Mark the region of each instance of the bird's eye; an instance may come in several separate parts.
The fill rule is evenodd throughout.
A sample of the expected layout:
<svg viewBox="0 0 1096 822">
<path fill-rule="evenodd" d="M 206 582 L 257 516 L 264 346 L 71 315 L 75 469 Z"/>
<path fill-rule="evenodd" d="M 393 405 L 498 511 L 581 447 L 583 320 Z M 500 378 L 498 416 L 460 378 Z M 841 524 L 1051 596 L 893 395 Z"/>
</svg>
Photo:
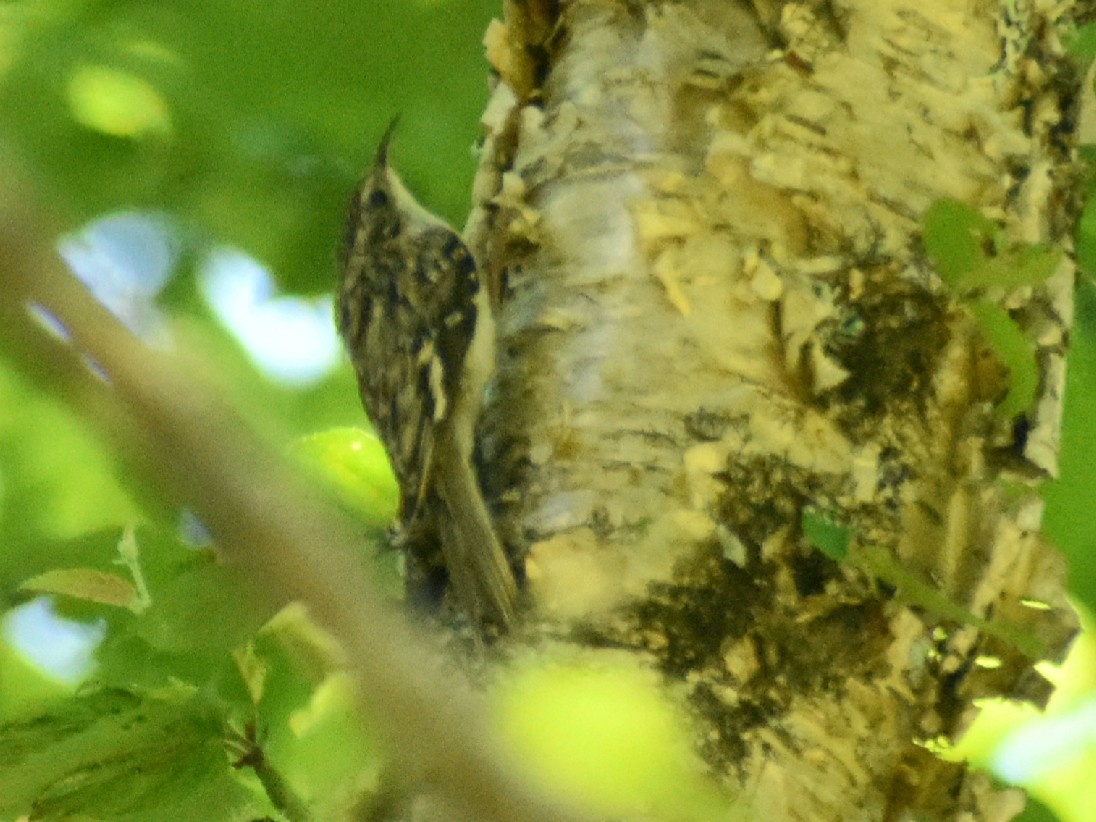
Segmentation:
<svg viewBox="0 0 1096 822">
<path fill-rule="evenodd" d="M 368 196 L 367 203 L 368 207 L 373 208 L 382 208 L 387 206 L 389 202 L 389 198 L 387 193 L 381 189 L 373 189 Z"/>
</svg>

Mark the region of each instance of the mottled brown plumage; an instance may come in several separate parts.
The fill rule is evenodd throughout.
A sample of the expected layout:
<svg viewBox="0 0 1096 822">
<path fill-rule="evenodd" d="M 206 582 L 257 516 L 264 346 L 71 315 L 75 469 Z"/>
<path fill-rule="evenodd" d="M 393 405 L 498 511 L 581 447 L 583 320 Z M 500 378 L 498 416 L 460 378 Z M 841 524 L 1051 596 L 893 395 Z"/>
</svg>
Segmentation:
<svg viewBox="0 0 1096 822">
<path fill-rule="evenodd" d="M 494 531 L 471 464 L 474 429 L 484 386 L 493 368 L 493 323 L 472 253 L 453 229 L 418 206 L 387 162 L 391 125 L 381 142 L 377 158 L 352 201 L 340 259 L 342 271 L 337 298 L 337 324 L 356 371 L 362 403 L 389 456 L 401 493 L 396 525 L 397 540 L 411 549 L 439 540 L 448 574 L 461 608 L 475 623 L 487 620 L 504 627 L 513 617 L 517 586 Z"/>
</svg>

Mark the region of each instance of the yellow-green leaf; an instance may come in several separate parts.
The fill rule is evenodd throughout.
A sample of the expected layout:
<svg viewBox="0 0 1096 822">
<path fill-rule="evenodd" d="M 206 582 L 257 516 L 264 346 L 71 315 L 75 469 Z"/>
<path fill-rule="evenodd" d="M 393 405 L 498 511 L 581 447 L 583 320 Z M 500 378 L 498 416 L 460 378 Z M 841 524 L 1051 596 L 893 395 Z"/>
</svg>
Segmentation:
<svg viewBox="0 0 1096 822">
<path fill-rule="evenodd" d="M 86 601 L 136 610 L 139 606 L 139 599 L 136 590 L 131 582 L 118 575 L 87 568 L 71 568 L 48 571 L 24 581 L 20 586 L 20 590 L 41 594 L 53 594 L 67 596 Z"/>
<path fill-rule="evenodd" d="M 299 439 L 290 446 L 289 451 L 318 480 L 330 488 L 347 507 L 367 520 L 380 525 L 386 524 L 394 517 L 398 496 L 398 490 L 382 445 L 375 436 L 363 430 L 349 427 L 329 429 Z"/>
<path fill-rule="evenodd" d="M 662 695 L 651 678 L 624 666 L 597 670 L 575 665 L 545 665 L 516 674 L 497 694 L 503 730 L 532 777 L 549 784 L 551 790 L 608 816 L 690 820 L 725 818 L 725 802 L 702 776 L 700 766 L 691 751 L 688 724 Z"/>
<path fill-rule="evenodd" d="M 96 131 L 116 137 L 135 137 L 151 133 L 165 133 L 170 130 L 170 118 L 167 104 L 160 92 L 144 79 L 133 74 L 101 65 L 85 65 L 77 68 L 69 79 L 67 91 L 68 101 L 75 119 L 83 125 Z"/>
</svg>

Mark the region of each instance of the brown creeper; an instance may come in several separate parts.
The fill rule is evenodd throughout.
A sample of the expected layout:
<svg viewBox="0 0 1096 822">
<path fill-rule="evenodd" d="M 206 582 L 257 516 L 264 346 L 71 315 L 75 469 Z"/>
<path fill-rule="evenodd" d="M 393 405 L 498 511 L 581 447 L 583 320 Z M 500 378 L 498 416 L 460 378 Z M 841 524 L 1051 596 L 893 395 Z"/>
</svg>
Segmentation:
<svg viewBox="0 0 1096 822">
<path fill-rule="evenodd" d="M 418 204 L 389 165 L 387 155 L 394 122 L 382 138 L 375 161 L 352 200 L 341 255 L 341 277 L 337 298 L 337 325 L 355 368 L 362 404 L 388 454 L 401 492 L 395 538 L 411 551 L 436 538 L 459 606 L 475 624 L 488 620 L 504 628 L 513 618 L 516 594 L 515 579 L 490 520 L 471 461 L 483 390 L 494 368 L 494 325 L 489 301 L 470 251 L 455 231 Z"/>
</svg>

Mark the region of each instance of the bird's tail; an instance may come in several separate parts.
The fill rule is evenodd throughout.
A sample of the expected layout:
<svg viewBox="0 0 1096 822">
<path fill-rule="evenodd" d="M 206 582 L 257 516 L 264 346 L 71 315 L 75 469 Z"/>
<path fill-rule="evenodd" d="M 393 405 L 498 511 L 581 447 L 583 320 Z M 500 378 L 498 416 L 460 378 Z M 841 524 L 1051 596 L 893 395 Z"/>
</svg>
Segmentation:
<svg viewBox="0 0 1096 822">
<path fill-rule="evenodd" d="M 435 454 L 446 468 L 435 477 L 436 489 L 443 508 L 437 522 L 442 550 L 449 577 L 460 606 L 476 625 L 488 621 L 505 630 L 515 618 L 517 587 L 514 575 L 493 527 L 476 478 L 467 457 L 455 453 L 450 455 Z M 434 446 L 443 448 L 450 444 L 444 437 Z"/>
</svg>

